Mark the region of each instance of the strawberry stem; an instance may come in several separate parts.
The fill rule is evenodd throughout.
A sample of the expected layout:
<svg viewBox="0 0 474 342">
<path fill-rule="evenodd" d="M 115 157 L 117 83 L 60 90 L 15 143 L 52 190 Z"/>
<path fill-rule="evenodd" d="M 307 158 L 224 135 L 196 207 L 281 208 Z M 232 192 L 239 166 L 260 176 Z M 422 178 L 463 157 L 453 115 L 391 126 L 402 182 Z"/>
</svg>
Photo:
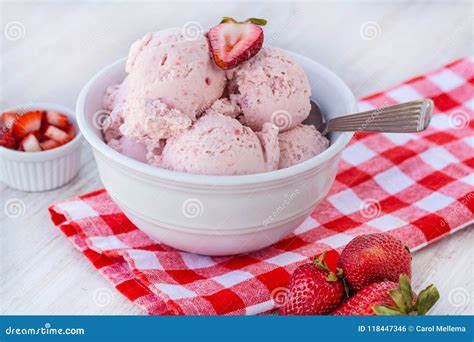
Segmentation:
<svg viewBox="0 0 474 342">
<path fill-rule="evenodd" d="M 223 17 L 223 18 L 220 23 L 229 23 L 229 22 L 233 23 L 237 23 L 237 21 L 231 17 Z"/>
<path fill-rule="evenodd" d="M 373 306 L 374 312 L 378 315 L 425 315 L 437 301 L 440 297 L 438 290 L 432 284 L 420 292 L 420 293 L 414 306 L 413 303 L 413 294 L 409 277 L 402 273 L 399 278 L 399 289 L 393 289 L 388 292 L 395 305 L 391 306 L 383 304 Z"/>
<path fill-rule="evenodd" d="M 220 23 L 239 23 L 237 24 L 252 23 L 260 26 L 264 26 L 267 24 L 267 20 L 266 19 L 258 18 L 249 18 L 244 21 L 236 21 L 234 18 L 230 17 L 223 17 L 223 18 Z"/>
<path fill-rule="evenodd" d="M 250 22 L 257 25 L 261 26 L 265 26 L 267 24 L 267 20 L 266 19 L 258 18 L 250 18 L 245 21 L 246 22 Z"/>
<path fill-rule="evenodd" d="M 326 253 L 327 252 L 323 252 L 318 259 L 315 255 L 313 258 L 313 262 L 317 268 L 325 272 L 327 272 L 326 280 L 329 282 L 334 282 L 338 280 L 338 275 L 340 273 L 338 269 L 338 274 L 335 274 L 335 273 L 331 271 L 327 265 L 324 260 Z"/>
</svg>

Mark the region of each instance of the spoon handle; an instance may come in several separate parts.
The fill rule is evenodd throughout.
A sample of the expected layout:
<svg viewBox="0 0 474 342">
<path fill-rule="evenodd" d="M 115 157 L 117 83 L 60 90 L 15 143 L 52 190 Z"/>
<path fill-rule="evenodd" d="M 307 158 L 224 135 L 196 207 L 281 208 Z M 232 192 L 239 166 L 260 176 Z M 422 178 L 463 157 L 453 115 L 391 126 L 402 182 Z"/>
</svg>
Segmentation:
<svg viewBox="0 0 474 342">
<path fill-rule="evenodd" d="M 418 132 L 426 129 L 430 121 L 431 115 L 433 108 L 433 101 L 429 99 L 422 99 L 385 107 L 349 115 L 339 117 L 329 120 L 326 124 L 326 132 L 336 131 L 367 132 L 397 132 L 401 133 L 410 132 Z"/>
</svg>

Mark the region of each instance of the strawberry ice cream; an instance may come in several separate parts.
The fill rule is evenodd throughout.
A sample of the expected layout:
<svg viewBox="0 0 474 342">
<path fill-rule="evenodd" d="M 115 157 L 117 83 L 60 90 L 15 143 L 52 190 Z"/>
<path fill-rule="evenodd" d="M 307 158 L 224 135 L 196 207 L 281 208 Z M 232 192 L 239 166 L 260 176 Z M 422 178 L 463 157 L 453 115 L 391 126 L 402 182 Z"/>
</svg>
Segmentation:
<svg viewBox="0 0 474 342">
<path fill-rule="evenodd" d="M 129 157 L 145 163 L 175 171 L 209 175 L 241 175 L 267 172 L 288 167 L 304 161 L 322 152 L 330 144 L 314 127 L 300 124 L 310 112 L 310 86 L 302 68 L 283 50 L 272 48 L 261 49 L 263 30 L 251 25 L 262 25 L 264 21 L 257 18 L 243 22 L 230 20 L 217 26 L 207 36 L 214 46 L 210 46 L 205 35 L 189 40 L 180 30 L 175 28 L 147 34 L 132 45 L 126 65 L 127 77 L 121 85 L 112 85 L 106 89 L 102 106 L 111 113 L 103 129 L 104 139 L 112 148 Z M 228 38 L 228 34 L 235 34 L 239 36 Z M 241 25 L 234 30 L 234 25 Z"/>
<path fill-rule="evenodd" d="M 132 45 L 127 62 L 126 70 L 129 74 L 129 93 L 127 97 L 127 102 L 138 101 L 146 102 L 159 100 L 171 109 L 176 109 L 193 120 L 223 94 L 226 82 L 224 71 L 215 66 L 209 54 L 209 46 L 206 37 L 202 36 L 196 39 L 190 39 L 185 36 L 180 28 L 172 28 L 153 33 L 149 33 Z"/>
<path fill-rule="evenodd" d="M 279 134 L 279 142 L 280 150 L 279 169 L 287 168 L 307 160 L 321 153 L 329 146 L 329 142 L 327 138 L 321 135 L 321 133 L 313 126 L 300 124 L 294 128 L 286 131 Z"/>
<path fill-rule="evenodd" d="M 250 129 L 231 117 L 213 112 L 204 114 L 188 132 L 168 140 L 163 150 L 161 166 L 172 170 L 197 174 L 218 175 L 237 175 L 259 173 L 276 169 L 275 156 L 279 154 L 277 139 L 276 128 L 268 127 L 266 131 L 259 133 L 265 138 L 261 139 Z"/>
<path fill-rule="evenodd" d="M 125 136 L 123 136 L 117 139 L 112 139 L 108 144 L 117 151 L 129 157 L 138 161 L 146 163 L 147 159 L 148 151 L 146 145 L 137 142 Z"/>
<path fill-rule="evenodd" d="M 245 62 L 236 68 L 228 71 L 227 75 L 229 79 L 228 90 L 230 94 L 230 100 L 241 108 L 243 114 L 240 121 L 254 130 L 260 130 L 265 122 L 271 122 L 278 126 L 281 132 L 295 127 L 308 117 L 311 108 L 310 103 L 311 92 L 309 83 L 303 70 L 292 57 L 282 50 L 277 48 L 264 48 L 253 58 Z"/>
<path fill-rule="evenodd" d="M 117 105 L 122 104 L 125 100 L 128 93 L 128 83 L 129 79 L 128 77 L 120 84 L 115 84 L 108 87 L 105 92 L 103 100 L 103 108 L 108 111 L 112 111 Z"/>
</svg>

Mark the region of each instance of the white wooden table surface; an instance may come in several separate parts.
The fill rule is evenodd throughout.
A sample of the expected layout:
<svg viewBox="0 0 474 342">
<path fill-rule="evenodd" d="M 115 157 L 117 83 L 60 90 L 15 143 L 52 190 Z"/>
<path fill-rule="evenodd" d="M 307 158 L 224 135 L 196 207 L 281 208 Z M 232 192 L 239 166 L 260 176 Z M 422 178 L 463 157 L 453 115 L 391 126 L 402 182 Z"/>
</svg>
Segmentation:
<svg viewBox="0 0 474 342">
<path fill-rule="evenodd" d="M 1 13 L 1 89 L 0 108 L 28 102 L 52 102 L 74 107 L 77 95 L 84 84 L 97 70 L 126 54 L 131 43 L 146 32 L 197 20 L 205 29 L 225 15 L 239 18 L 262 17 L 269 19 L 266 42 L 304 54 L 329 67 L 342 77 L 359 97 L 439 66 L 461 56 L 474 55 L 472 1 L 437 1 L 380 2 L 374 0 L 356 4 L 352 2 L 272 3 L 187 3 L 143 2 L 99 3 L 3 2 Z M 90 149 L 84 142 L 81 172 L 71 183 L 61 189 L 42 193 L 24 193 L 0 185 L 1 195 L 0 206 L 13 197 L 24 202 L 24 215 L 13 220 L 0 211 L 1 314 L 143 314 L 141 310 L 120 295 L 66 239 L 52 224 L 46 209 L 50 203 L 99 188 L 101 184 Z M 429 283 L 435 283 L 443 297 L 433 310 L 432 314 L 472 314 L 474 302 L 473 255 L 474 229 L 467 229 L 415 253 L 413 258 L 414 286 L 417 290 Z"/>
</svg>

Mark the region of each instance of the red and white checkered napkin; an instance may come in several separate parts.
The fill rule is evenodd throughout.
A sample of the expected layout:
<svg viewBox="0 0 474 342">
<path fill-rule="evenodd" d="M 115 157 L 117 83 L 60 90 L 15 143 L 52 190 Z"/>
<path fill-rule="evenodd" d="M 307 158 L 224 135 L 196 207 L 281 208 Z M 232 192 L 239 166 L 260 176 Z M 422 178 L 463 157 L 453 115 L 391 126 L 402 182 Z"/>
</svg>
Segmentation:
<svg viewBox="0 0 474 342">
<path fill-rule="evenodd" d="M 244 256 L 222 257 L 208 257 L 181 252 L 154 241 L 135 227 L 120 211 L 104 190 L 70 199 L 50 207 L 52 220 L 68 238 L 119 291 L 150 314 L 259 314 L 275 308 L 274 301 L 296 267 L 313 255 L 327 250 L 332 264 L 343 246 L 354 237 L 362 233 L 387 232 L 401 239 L 412 249 L 418 249 L 439 238 L 467 226 L 472 223 L 474 207 L 473 177 L 474 159 L 473 150 L 474 114 L 474 60 L 460 59 L 442 68 L 361 100 L 360 109 L 368 109 L 426 97 L 433 98 L 436 108 L 429 129 L 419 134 L 359 134 L 343 152 L 340 171 L 328 196 L 308 219 L 291 236 L 268 248 Z"/>
</svg>

